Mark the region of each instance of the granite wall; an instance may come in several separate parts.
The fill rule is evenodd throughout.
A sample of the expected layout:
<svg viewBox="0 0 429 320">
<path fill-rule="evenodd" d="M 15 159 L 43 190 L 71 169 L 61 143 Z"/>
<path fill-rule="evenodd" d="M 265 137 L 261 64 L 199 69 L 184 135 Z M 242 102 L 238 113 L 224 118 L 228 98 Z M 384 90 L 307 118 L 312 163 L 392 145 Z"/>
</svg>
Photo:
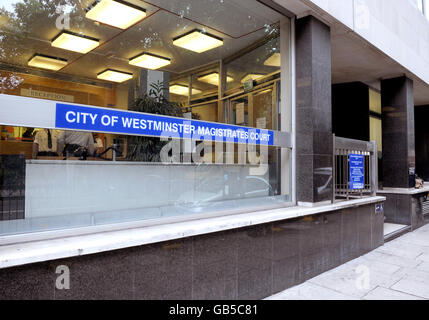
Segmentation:
<svg viewBox="0 0 429 320">
<path fill-rule="evenodd" d="M 384 212 L 386 218 L 385 222 L 389 223 L 393 223 L 407 225 L 412 227 L 412 231 L 424 225 L 429 222 L 429 217 L 425 217 L 423 213 L 423 206 L 424 196 L 428 193 L 426 192 L 422 193 L 416 194 L 387 194 L 383 193 L 378 195 L 386 197 Z"/>
<path fill-rule="evenodd" d="M 383 213 L 376 213 L 375 203 L 321 214 L 188 238 L 96 254 L 20 266 L 0 270 L 0 300 L 9 299 L 229 299 L 261 299 L 307 280 L 315 276 L 383 245 Z M 58 276 L 55 272 L 58 265 L 64 265 L 70 268 L 70 289 L 58 290 L 55 285 Z"/>
</svg>

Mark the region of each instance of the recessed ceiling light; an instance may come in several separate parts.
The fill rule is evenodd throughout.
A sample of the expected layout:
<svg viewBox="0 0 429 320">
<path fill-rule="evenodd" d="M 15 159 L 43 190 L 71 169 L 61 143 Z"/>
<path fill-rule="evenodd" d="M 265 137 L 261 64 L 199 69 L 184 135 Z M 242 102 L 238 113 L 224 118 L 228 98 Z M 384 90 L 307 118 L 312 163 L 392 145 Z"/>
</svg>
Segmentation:
<svg viewBox="0 0 429 320">
<path fill-rule="evenodd" d="M 265 76 L 266 75 L 260 74 L 247 74 L 246 76 L 241 79 L 241 83 L 245 83 L 247 81 L 252 79 L 253 80 L 257 80 Z"/>
<path fill-rule="evenodd" d="M 110 69 L 106 69 L 98 74 L 97 77 L 99 79 L 111 81 L 120 83 L 128 80 L 132 78 L 134 74 Z"/>
<path fill-rule="evenodd" d="M 280 67 L 281 65 L 281 57 L 280 53 L 275 53 L 270 56 L 270 57 L 265 60 L 264 65 L 269 66 L 276 67 Z"/>
<path fill-rule="evenodd" d="M 143 53 L 139 55 L 130 59 L 129 64 L 148 69 L 153 70 L 155 70 L 165 66 L 171 64 L 171 59 L 156 55 L 147 53 Z"/>
<path fill-rule="evenodd" d="M 216 72 L 214 72 L 209 74 L 203 75 L 198 77 L 198 81 L 199 81 L 211 84 L 215 86 L 218 86 L 219 82 L 219 74 Z M 227 76 L 227 82 L 231 82 L 235 80 L 232 77 L 228 76 Z"/>
<path fill-rule="evenodd" d="M 109 25 L 122 29 L 126 29 L 146 17 L 146 11 L 142 8 L 124 1 L 118 0 L 98 0 L 87 9 L 86 18 Z"/>
<path fill-rule="evenodd" d="M 189 94 L 189 88 L 188 86 L 180 85 L 174 84 L 176 85 L 171 85 L 169 89 L 169 92 L 174 94 L 184 96 L 188 96 Z M 197 89 L 192 88 L 192 95 L 196 95 L 202 93 L 202 91 Z"/>
<path fill-rule="evenodd" d="M 60 58 L 39 54 L 35 54 L 28 62 L 28 66 L 34 67 L 57 71 L 61 69 L 67 65 L 67 60 Z"/>
<path fill-rule="evenodd" d="M 99 44 L 99 40 L 94 38 L 78 34 L 68 31 L 63 31 L 55 37 L 52 41 L 51 46 L 64 49 L 85 54 L 97 47 Z"/>
<path fill-rule="evenodd" d="M 220 38 L 197 29 L 195 29 L 185 34 L 180 36 L 173 39 L 173 44 L 180 47 L 199 53 L 201 53 L 215 48 L 223 45 L 223 39 Z"/>
</svg>

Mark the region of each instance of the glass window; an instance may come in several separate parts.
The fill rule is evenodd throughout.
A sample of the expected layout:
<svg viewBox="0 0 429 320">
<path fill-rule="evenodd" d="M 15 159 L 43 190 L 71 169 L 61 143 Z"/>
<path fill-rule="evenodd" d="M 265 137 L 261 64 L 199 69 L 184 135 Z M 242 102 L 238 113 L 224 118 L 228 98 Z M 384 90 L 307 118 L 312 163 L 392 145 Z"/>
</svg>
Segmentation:
<svg viewBox="0 0 429 320">
<path fill-rule="evenodd" d="M 376 141 L 378 153 L 382 151 L 382 121 L 381 119 L 377 117 L 371 116 L 370 119 L 370 141 Z"/>
<path fill-rule="evenodd" d="M 381 100 L 381 94 L 378 92 L 372 89 L 369 89 L 369 97 L 370 101 L 369 103 L 370 107 L 370 111 L 374 112 L 380 115 L 380 117 L 382 113 Z"/>
<path fill-rule="evenodd" d="M 290 31 L 288 19 L 255 0 L 202 1 L 198 0 L 157 0 L 150 3 L 138 0 L 116 1 L 70 0 L 64 1 L 12 0 L 1 2 L 0 29 L 0 235 L 5 235 L 107 224 L 129 221 L 161 219 L 169 217 L 244 211 L 281 206 L 290 200 L 290 145 L 281 145 L 289 139 L 276 139 L 290 130 L 291 88 L 289 55 Z"/>
</svg>

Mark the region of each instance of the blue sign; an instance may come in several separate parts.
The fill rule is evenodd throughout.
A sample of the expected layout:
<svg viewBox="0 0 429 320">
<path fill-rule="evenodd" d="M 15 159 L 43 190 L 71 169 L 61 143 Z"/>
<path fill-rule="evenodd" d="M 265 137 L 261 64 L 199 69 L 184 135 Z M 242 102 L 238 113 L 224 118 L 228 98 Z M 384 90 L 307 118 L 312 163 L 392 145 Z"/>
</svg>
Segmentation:
<svg viewBox="0 0 429 320">
<path fill-rule="evenodd" d="M 354 154 L 350 154 L 349 157 L 349 178 L 350 188 L 351 190 L 355 190 L 364 189 L 364 156 L 362 155 Z"/>
<path fill-rule="evenodd" d="M 122 134 L 140 135 L 158 137 L 166 137 L 183 138 L 199 140 L 219 141 L 240 143 L 259 144 L 271 146 L 274 144 L 274 131 L 259 129 L 209 122 L 151 114 L 103 108 L 73 105 L 58 103 L 56 105 L 56 112 L 55 127 L 59 129 L 65 129 L 107 132 Z"/>
</svg>

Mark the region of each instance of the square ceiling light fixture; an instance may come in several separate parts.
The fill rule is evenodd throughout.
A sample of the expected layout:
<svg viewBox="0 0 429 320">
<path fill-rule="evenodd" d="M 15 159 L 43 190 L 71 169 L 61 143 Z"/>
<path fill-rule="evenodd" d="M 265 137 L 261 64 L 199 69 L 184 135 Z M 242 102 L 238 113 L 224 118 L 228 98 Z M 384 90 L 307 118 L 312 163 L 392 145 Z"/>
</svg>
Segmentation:
<svg viewBox="0 0 429 320">
<path fill-rule="evenodd" d="M 99 79 L 120 83 L 126 81 L 132 78 L 134 74 L 130 73 L 116 70 L 112 69 L 107 69 L 97 74 L 97 78 Z"/>
<path fill-rule="evenodd" d="M 165 66 L 171 64 L 171 59 L 156 55 L 143 52 L 145 53 L 139 54 L 140 55 L 134 57 L 129 60 L 129 64 L 148 69 L 153 70 L 155 70 Z"/>
<path fill-rule="evenodd" d="M 189 94 L 189 87 L 187 86 L 175 84 L 169 87 L 169 92 L 174 94 L 184 96 L 188 96 Z M 192 95 L 196 95 L 202 93 L 202 91 L 197 89 L 192 88 Z"/>
<path fill-rule="evenodd" d="M 264 64 L 265 66 L 280 67 L 281 65 L 281 57 L 280 53 L 275 53 L 270 56 L 270 57 L 265 60 Z"/>
<path fill-rule="evenodd" d="M 39 54 L 35 54 L 32 58 L 29 59 L 28 64 L 29 66 L 34 67 L 51 70 L 53 71 L 57 71 L 61 69 L 67 65 L 67 60 L 65 59 Z"/>
<path fill-rule="evenodd" d="M 145 9 L 139 7 L 125 1 L 119 0 L 96 0 L 90 7 L 86 9 L 86 18 L 105 24 L 122 29 L 126 29 L 135 24 L 141 20 L 146 17 L 146 13 Z"/>
<path fill-rule="evenodd" d="M 197 78 L 198 80 L 199 81 L 211 84 L 215 86 L 218 86 L 219 82 L 219 75 L 216 71 L 212 73 L 200 76 Z M 234 81 L 233 77 L 227 76 L 227 81 L 228 83 Z"/>
<path fill-rule="evenodd" d="M 180 36 L 173 39 L 173 44 L 180 47 L 199 53 L 201 53 L 215 48 L 223 45 L 223 39 L 202 31 L 203 30 L 195 29 L 185 34 Z"/>
<path fill-rule="evenodd" d="M 247 74 L 246 76 L 241 79 L 241 83 L 245 83 L 245 82 L 250 80 L 254 80 L 254 81 L 259 79 L 265 76 L 266 75 L 260 74 Z"/>
<path fill-rule="evenodd" d="M 88 53 L 90 51 L 99 46 L 99 40 L 95 38 L 90 37 L 63 30 L 63 31 L 54 38 L 51 43 L 52 46 L 55 47 L 84 54 Z"/>
</svg>

